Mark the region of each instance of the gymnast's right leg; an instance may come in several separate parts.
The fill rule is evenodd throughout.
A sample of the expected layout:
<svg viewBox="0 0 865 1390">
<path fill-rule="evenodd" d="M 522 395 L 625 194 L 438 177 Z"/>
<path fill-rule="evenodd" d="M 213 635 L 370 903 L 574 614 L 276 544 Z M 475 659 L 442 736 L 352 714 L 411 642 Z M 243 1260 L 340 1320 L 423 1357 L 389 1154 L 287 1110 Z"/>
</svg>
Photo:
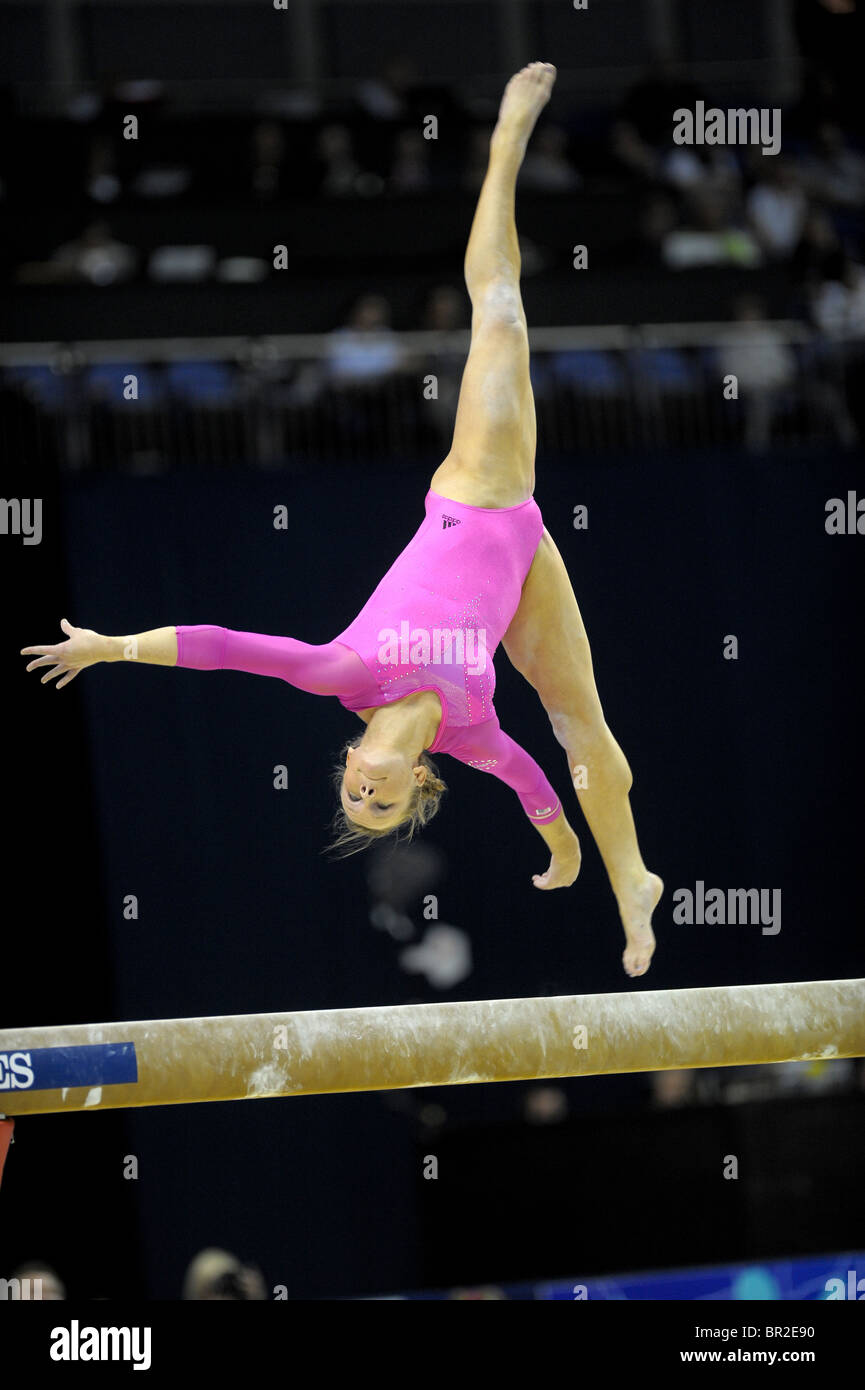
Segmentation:
<svg viewBox="0 0 865 1390">
<path fill-rule="evenodd" d="M 597 690 L 587 635 L 565 564 L 551 536 L 545 531 L 523 587 L 520 605 L 502 641 L 509 659 L 538 693 L 561 745 L 565 748 L 577 796 L 608 873 L 618 904 L 627 944 L 622 963 L 630 976 L 646 974 L 656 944 L 650 919 L 664 888 L 661 879 L 646 868 L 641 856 L 629 799 L 632 777 L 628 762 L 606 723 Z"/>
</svg>

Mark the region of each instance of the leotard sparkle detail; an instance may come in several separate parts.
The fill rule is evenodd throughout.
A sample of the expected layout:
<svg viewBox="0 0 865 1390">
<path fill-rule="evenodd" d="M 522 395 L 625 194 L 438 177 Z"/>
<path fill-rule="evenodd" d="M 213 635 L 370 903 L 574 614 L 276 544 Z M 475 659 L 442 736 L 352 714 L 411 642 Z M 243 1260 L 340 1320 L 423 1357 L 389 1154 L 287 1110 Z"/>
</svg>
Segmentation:
<svg viewBox="0 0 865 1390">
<path fill-rule="evenodd" d="M 331 642 L 318 646 L 283 637 L 235 631 L 215 626 L 177 626 L 178 666 L 196 669 L 231 669 L 278 677 L 306 692 L 334 696 L 350 711 L 376 708 L 422 690 L 435 690 L 441 701 L 442 719 L 429 753 L 444 752 L 475 768 L 491 773 L 514 789 L 526 813 L 536 825 L 549 823 L 561 814 L 559 799 L 538 764 L 501 729 L 493 704 L 496 677 L 492 658 L 519 605 L 522 587 L 544 529 L 540 511 L 532 497 L 515 507 L 489 510 L 455 502 L 430 490 L 426 496 L 424 521 L 352 623 Z"/>
</svg>

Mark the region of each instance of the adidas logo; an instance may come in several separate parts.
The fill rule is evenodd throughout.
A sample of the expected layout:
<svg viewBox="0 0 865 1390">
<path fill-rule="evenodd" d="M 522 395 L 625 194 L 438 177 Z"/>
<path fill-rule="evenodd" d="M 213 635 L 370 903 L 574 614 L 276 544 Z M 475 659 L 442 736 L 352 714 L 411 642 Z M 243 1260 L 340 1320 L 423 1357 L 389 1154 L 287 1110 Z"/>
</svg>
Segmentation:
<svg viewBox="0 0 865 1390">
<path fill-rule="evenodd" d="M 461 519 L 455 518 L 445 514 L 442 519 L 443 530 L 445 529 L 461 524 Z"/>
</svg>

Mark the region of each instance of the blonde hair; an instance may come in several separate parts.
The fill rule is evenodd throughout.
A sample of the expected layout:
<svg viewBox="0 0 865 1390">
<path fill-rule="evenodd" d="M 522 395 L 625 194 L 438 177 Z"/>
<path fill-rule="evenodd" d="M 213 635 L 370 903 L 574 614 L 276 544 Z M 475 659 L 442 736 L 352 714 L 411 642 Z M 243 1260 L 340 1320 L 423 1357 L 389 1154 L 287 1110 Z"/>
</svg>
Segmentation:
<svg viewBox="0 0 865 1390">
<path fill-rule="evenodd" d="M 361 852 L 377 842 L 391 838 L 396 842 L 410 841 L 416 831 L 426 825 L 439 810 L 442 795 L 447 789 L 445 783 L 439 778 L 437 768 L 426 752 L 422 752 L 417 762 L 426 769 L 427 775 L 422 784 L 415 786 L 411 794 L 407 811 L 398 825 L 387 829 L 367 828 L 352 822 L 340 804 L 335 815 L 332 826 L 335 837 L 325 849 L 341 858 Z M 333 767 L 332 778 L 335 791 L 339 798 L 345 773 L 345 758 L 348 751 L 358 746 L 363 738 L 362 734 L 346 742 L 341 751 L 341 759 Z"/>
</svg>

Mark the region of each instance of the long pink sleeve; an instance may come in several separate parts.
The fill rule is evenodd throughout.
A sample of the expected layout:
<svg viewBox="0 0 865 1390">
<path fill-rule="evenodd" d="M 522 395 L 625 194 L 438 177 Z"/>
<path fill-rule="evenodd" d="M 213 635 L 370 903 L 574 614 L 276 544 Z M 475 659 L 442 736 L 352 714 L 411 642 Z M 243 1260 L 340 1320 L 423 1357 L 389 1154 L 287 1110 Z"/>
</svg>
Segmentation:
<svg viewBox="0 0 865 1390">
<path fill-rule="evenodd" d="M 239 631 L 212 625 L 195 625 L 176 627 L 178 648 L 177 666 L 199 670 L 232 669 L 283 679 L 296 688 L 315 694 L 345 697 L 368 694 L 371 704 L 377 703 L 379 696 L 377 687 L 361 659 L 348 647 L 337 641 L 321 645 L 312 645 L 291 638 Z"/>
<path fill-rule="evenodd" d="M 304 691 L 351 700 L 356 709 L 366 701 L 371 708 L 381 703 L 381 694 L 373 677 L 357 654 L 337 640 L 323 645 L 310 645 L 291 638 L 238 631 L 214 625 L 177 626 L 178 666 L 200 670 L 229 669 L 276 677 Z M 561 814 L 561 805 L 552 786 L 535 760 L 502 729 L 496 715 L 479 724 L 460 727 L 443 724 L 441 733 L 429 750 L 433 753 L 444 752 L 467 765 L 496 776 L 515 791 L 527 816 L 536 824 L 548 824 Z"/>
<path fill-rule="evenodd" d="M 554 790 L 537 762 L 501 728 L 497 716 L 480 724 L 446 730 L 442 739 L 433 745 L 432 752 L 442 751 L 479 770 L 488 772 L 500 779 L 515 791 L 525 812 L 535 824 L 546 824 L 556 819 L 562 812 L 562 807 Z"/>
</svg>

